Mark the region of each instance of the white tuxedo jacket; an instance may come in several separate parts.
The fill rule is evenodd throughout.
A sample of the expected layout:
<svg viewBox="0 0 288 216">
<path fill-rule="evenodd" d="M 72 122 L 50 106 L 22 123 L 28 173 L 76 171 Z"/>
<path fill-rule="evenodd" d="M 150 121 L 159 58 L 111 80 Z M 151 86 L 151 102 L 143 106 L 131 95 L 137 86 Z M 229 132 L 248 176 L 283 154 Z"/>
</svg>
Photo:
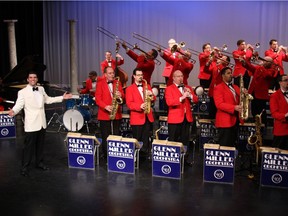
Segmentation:
<svg viewBox="0 0 288 216">
<path fill-rule="evenodd" d="M 41 130 L 42 126 L 44 129 L 47 127 L 44 103 L 49 104 L 53 103 L 62 102 L 63 98 L 63 96 L 53 97 L 49 97 L 42 86 L 38 86 L 38 91 L 33 92 L 32 87 L 33 86 L 27 85 L 26 87 L 18 92 L 18 97 L 15 106 L 12 108 L 15 114 L 15 115 L 21 111 L 24 107 L 25 116 L 24 125 L 25 132 L 30 132 L 37 131 Z"/>
</svg>

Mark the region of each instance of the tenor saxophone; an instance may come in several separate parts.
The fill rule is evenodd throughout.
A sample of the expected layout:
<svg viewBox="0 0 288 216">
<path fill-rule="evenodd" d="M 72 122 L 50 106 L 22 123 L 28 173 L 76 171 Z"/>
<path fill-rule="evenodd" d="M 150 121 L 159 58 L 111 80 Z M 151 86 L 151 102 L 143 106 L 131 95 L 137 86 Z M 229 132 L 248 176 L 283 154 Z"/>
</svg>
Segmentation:
<svg viewBox="0 0 288 216">
<path fill-rule="evenodd" d="M 247 120 L 249 116 L 249 108 L 251 100 L 253 100 L 253 96 L 250 94 L 244 93 L 244 86 L 243 75 L 240 75 L 240 104 L 241 108 L 242 108 L 240 113 L 239 116 L 242 120 Z"/>
<path fill-rule="evenodd" d="M 112 110 L 109 116 L 110 120 L 114 120 L 115 119 L 118 108 L 119 105 L 123 103 L 123 99 L 122 98 L 117 96 L 117 94 L 116 94 L 119 88 L 120 77 L 116 77 L 115 80 L 117 80 L 115 88 L 113 92 L 112 103 L 111 102 Z"/>
<path fill-rule="evenodd" d="M 151 109 L 151 106 L 152 96 L 147 94 L 148 89 L 148 85 L 146 80 L 145 79 L 141 80 L 145 83 L 144 92 L 143 90 L 143 95 L 145 106 L 144 112 L 145 114 L 149 114 Z"/>
</svg>

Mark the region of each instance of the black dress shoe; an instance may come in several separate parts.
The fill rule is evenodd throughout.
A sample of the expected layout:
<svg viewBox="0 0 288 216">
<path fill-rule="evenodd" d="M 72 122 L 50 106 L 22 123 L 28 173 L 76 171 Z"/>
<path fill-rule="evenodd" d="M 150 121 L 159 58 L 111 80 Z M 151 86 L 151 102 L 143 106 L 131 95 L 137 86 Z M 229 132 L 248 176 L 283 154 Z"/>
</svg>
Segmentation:
<svg viewBox="0 0 288 216">
<path fill-rule="evenodd" d="M 194 163 L 192 162 L 185 161 L 185 165 L 192 167 Z"/>
<path fill-rule="evenodd" d="M 25 177 L 28 177 L 29 175 L 29 174 L 28 170 L 23 170 L 25 169 L 21 170 L 20 174 Z"/>
<path fill-rule="evenodd" d="M 49 167 L 43 164 L 38 164 L 40 165 L 36 166 L 36 168 L 42 170 L 42 171 L 46 171 L 49 170 Z"/>
</svg>

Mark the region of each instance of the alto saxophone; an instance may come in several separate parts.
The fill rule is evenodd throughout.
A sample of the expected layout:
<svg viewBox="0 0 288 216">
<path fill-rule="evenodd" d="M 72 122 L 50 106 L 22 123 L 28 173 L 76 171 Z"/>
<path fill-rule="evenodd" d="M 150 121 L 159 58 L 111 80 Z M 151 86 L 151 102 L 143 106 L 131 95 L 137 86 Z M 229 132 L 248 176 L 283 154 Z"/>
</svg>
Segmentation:
<svg viewBox="0 0 288 216">
<path fill-rule="evenodd" d="M 119 88 L 120 77 L 116 77 L 115 80 L 117 80 L 115 88 L 113 92 L 112 103 L 111 102 L 112 110 L 109 116 L 110 120 L 114 120 L 115 119 L 118 108 L 119 105 L 123 103 L 123 99 L 122 98 L 117 96 L 117 94 L 116 94 Z"/>
<path fill-rule="evenodd" d="M 148 85 L 146 80 L 145 79 L 141 80 L 145 83 L 144 92 L 143 90 L 143 95 L 145 106 L 144 112 L 145 114 L 149 114 L 151 109 L 151 107 L 152 95 L 148 95 L 147 93 L 148 89 Z"/>
<path fill-rule="evenodd" d="M 242 120 L 247 120 L 249 116 L 249 108 L 251 100 L 253 100 L 253 96 L 251 94 L 245 93 L 244 92 L 244 86 L 243 75 L 240 75 L 240 105 L 242 109 L 239 116 Z"/>
</svg>

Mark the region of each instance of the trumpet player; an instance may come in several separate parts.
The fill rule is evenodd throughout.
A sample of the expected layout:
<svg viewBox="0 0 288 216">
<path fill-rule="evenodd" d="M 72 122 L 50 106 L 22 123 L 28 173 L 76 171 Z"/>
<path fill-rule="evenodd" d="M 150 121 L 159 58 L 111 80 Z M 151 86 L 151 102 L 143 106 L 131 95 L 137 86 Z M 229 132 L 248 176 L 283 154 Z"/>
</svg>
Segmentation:
<svg viewBox="0 0 288 216">
<path fill-rule="evenodd" d="M 149 138 L 152 133 L 151 131 L 154 120 L 151 104 L 157 98 L 153 95 L 151 87 L 148 83 L 143 80 L 143 71 L 136 67 L 133 71 L 134 83 L 128 87 L 127 86 L 126 93 L 126 103 L 130 111 L 130 124 L 132 128 L 132 132 L 133 138 L 135 138 L 139 141 L 143 141 L 143 146 L 140 151 L 140 154 L 144 156 L 148 156 L 151 149 L 150 148 Z"/>
<path fill-rule="evenodd" d="M 115 73 L 113 67 L 106 67 L 104 70 L 104 78 L 98 83 L 96 87 L 96 91 L 95 95 L 96 103 L 98 106 L 98 120 L 100 123 L 100 127 L 102 142 L 102 154 L 101 156 L 107 159 L 107 144 L 106 140 L 109 135 L 121 135 L 119 130 L 122 117 L 122 108 L 120 104 L 117 109 L 118 110 L 114 110 L 115 106 L 112 102 L 114 98 L 119 99 L 124 99 L 124 94 L 120 80 L 115 80 Z M 112 112 L 116 112 L 115 115 L 115 119 L 111 120 L 110 117 Z"/>
<path fill-rule="evenodd" d="M 275 39 L 271 39 L 269 42 L 269 49 L 265 51 L 265 56 L 268 56 L 272 58 L 274 63 L 280 66 L 279 69 L 279 71 L 275 77 L 275 78 L 272 83 L 270 88 L 273 89 L 279 89 L 279 84 L 277 78 L 280 75 L 284 74 L 283 63 L 283 61 L 288 61 L 288 56 L 287 47 L 280 46 L 278 45 L 278 41 Z"/>
<path fill-rule="evenodd" d="M 199 57 L 200 68 L 198 76 L 198 78 L 200 81 L 200 85 L 204 88 L 209 88 L 211 81 L 212 78 L 211 73 L 208 69 L 207 71 L 207 67 L 208 65 L 208 68 L 212 61 L 215 61 L 215 58 L 212 59 L 210 58 L 212 50 L 211 48 L 211 44 L 210 43 L 206 43 L 202 45 L 202 51 L 204 52 L 199 53 L 198 59 Z"/>
<path fill-rule="evenodd" d="M 218 57 L 217 57 L 216 61 L 213 59 L 209 59 L 204 68 L 204 72 L 208 74 L 211 74 L 212 80 L 211 78 L 211 82 L 209 86 L 208 95 L 210 99 L 209 110 L 209 118 L 211 119 L 215 119 L 217 109 L 216 108 L 213 97 L 214 91 L 215 86 L 216 86 L 222 82 L 222 77 L 220 71 L 224 68 L 228 66 L 230 62 L 230 57 L 228 56 L 223 55 Z"/>
<path fill-rule="evenodd" d="M 233 74 L 234 80 L 234 84 L 238 85 L 239 87 L 240 83 L 240 74 L 243 76 L 244 86 L 247 90 L 249 85 L 251 77 L 251 72 L 244 68 L 241 61 L 239 60 L 243 59 L 245 60 L 249 60 L 252 58 L 253 52 L 253 48 L 251 44 L 246 44 L 245 40 L 240 39 L 240 40 L 237 41 L 237 46 L 238 48 L 232 52 L 235 63 L 234 71 Z"/>
<path fill-rule="evenodd" d="M 142 69 L 143 75 L 143 77 L 147 82 L 149 85 L 151 81 L 151 77 L 155 67 L 155 61 L 153 61 L 157 58 L 158 54 L 158 53 L 155 49 L 151 49 L 148 53 L 144 52 L 140 55 L 136 54 L 135 52 L 128 48 L 125 42 L 123 44 L 122 42 L 122 47 L 126 50 L 126 54 L 130 57 L 136 62 L 137 62 L 137 66 L 135 67 Z M 132 85 L 134 82 L 134 78 L 132 74 Z"/>
<path fill-rule="evenodd" d="M 172 72 L 169 77 L 167 82 L 167 86 L 171 85 L 174 81 L 173 77 L 173 73 L 178 70 L 180 70 L 183 74 L 183 83 L 186 85 L 188 85 L 188 81 L 189 75 L 192 70 L 194 66 L 194 65 L 190 60 L 192 55 L 191 52 L 187 51 L 181 51 L 181 54 L 179 54 L 178 58 L 174 58 L 172 54 L 172 56 L 169 56 L 166 52 L 162 51 L 160 47 L 158 47 L 158 51 L 163 59 L 170 64 L 173 65 Z"/>
<path fill-rule="evenodd" d="M 248 70 L 252 72 L 253 78 L 250 84 L 248 91 L 248 93 L 252 95 L 254 99 L 251 102 L 251 110 L 253 117 L 254 117 L 262 112 L 261 118 L 263 124 L 267 125 L 266 103 L 269 101 L 269 88 L 273 79 L 277 76 L 278 71 L 273 67 L 272 66 L 272 58 L 268 56 L 265 56 L 262 65 L 254 65 L 250 63 L 251 62 L 243 59 L 242 60 L 242 65 Z"/>
<path fill-rule="evenodd" d="M 167 87 L 165 91 L 165 99 L 168 106 L 168 127 L 169 141 L 181 142 L 183 145 L 187 146 L 189 153 L 190 127 L 193 120 L 191 106 L 191 102 L 198 103 L 198 98 L 190 86 L 184 84 L 184 78 L 183 73 L 179 70 L 177 70 L 172 74 L 173 78 L 173 84 Z M 187 153 L 185 160 L 186 164 L 190 166 L 193 165 L 189 161 L 189 157 Z"/>
</svg>

